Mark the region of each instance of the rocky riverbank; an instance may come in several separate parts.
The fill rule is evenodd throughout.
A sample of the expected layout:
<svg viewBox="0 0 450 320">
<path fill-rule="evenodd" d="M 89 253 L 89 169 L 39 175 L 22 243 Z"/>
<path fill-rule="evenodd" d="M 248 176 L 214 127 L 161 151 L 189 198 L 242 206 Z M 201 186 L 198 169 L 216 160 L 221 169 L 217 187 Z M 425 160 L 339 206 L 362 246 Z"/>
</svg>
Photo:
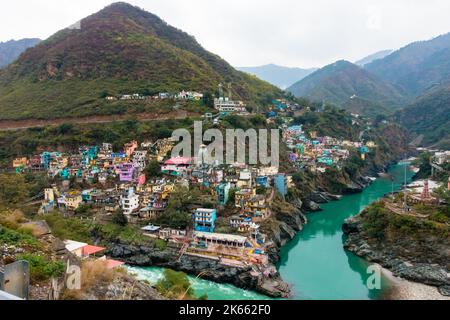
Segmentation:
<svg viewBox="0 0 450 320">
<path fill-rule="evenodd" d="M 195 276 L 201 274 L 203 279 L 221 283 L 231 284 L 243 289 L 253 290 L 275 298 L 284 296 L 287 285 L 278 273 L 273 274 L 270 278 L 264 278 L 249 266 L 245 268 L 241 268 L 224 265 L 217 260 L 193 256 L 185 255 L 179 258 L 180 247 L 171 242 L 164 250 L 151 245 L 137 246 L 121 243 L 116 243 L 109 249 L 109 255 L 114 258 L 123 261 L 132 266 L 144 267 L 153 266 L 173 269 Z M 312 191 L 302 200 L 298 197 L 284 201 L 273 201 L 271 207 L 272 215 L 270 219 L 261 225 L 261 230 L 267 237 L 267 253 L 274 270 L 276 265 L 280 260 L 280 249 L 302 231 L 308 221 L 306 212 L 313 212 L 321 210 L 320 205 L 328 202 L 340 200 L 342 196 L 329 192 L 326 184 L 316 185 L 317 190 Z M 362 192 L 373 180 L 359 175 L 354 180 L 346 179 L 342 193 L 347 194 Z"/>
<path fill-rule="evenodd" d="M 450 247 L 450 239 L 443 237 L 439 237 L 432 233 L 427 231 L 425 221 L 424 227 L 420 227 L 422 222 L 417 221 L 414 229 L 410 228 L 406 233 L 398 234 L 399 231 L 387 224 L 383 226 L 385 235 L 381 237 L 374 237 L 368 230 L 367 224 L 370 219 L 370 208 L 358 215 L 346 221 L 343 226 L 343 230 L 347 238 L 344 245 L 346 249 L 363 258 L 371 262 L 376 263 L 391 271 L 394 276 L 414 282 L 431 286 L 436 287 L 441 295 L 450 296 L 450 279 L 449 275 Z M 384 217 L 378 216 L 378 222 L 384 221 Z M 402 223 L 404 229 L 407 223 Z"/>
<path fill-rule="evenodd" d="M 167 249 L 161 250 L 150 245 L 146 246 L 136 246 L 118 243 L 113 246 L 109 252 L 112 257 L 123 261 L 132 266 L 142 267 L 151 266 L 162 267 L 184 272 L 194 276 L 201 274 L 202 279 L 213 281 L 219 283 L 223 283 L 232 284 L 239 288 L 252 290 L 277 298 L 281 297 L 285 294 L 284 290 L 277 289 L 281 286 L 285 285 L 279 275 L 275 274 L 268 278 L 262 278 L 260 274 L 256 273 L 250 266 L 243 268 L 228 266 L 223 264 L 218 260 L 204 258 L 195 256 L 185 255 L 179 258 L 180 247 L 174 243 L 168 243 Z"/>
</svg>

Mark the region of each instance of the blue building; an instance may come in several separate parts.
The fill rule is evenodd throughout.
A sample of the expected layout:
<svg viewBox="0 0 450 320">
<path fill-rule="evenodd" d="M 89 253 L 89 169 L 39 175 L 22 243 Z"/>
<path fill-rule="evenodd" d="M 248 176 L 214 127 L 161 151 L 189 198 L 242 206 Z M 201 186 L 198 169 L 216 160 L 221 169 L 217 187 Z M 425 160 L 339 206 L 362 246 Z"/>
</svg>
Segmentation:
<svg viewBox="0 0 450 320">
<path fill-rule="evenodd" d="M 274 186 L 278 193 L 284 198 L 287 194 L 288 189 L 286 175 L 284 174 L 278 174 L 274 176 Z"/>
<path fill-rule="evenodd" d="M 229 199 L 229 192 L 231 188 L 231 184 L 229 182 L 227 183 L 223 183 L 219 184 L 216 188 L 217 196 L 217 201 L 219 205 L 226 205 Z"/>
<path fill-rule="evenodd" d="M 194 216 L 194 226 L 196 231 L 213 233 L 215 229 L 215 222 L 217 218 L 217 214 L 215 209 L 204 209 L 200 208 L 195 211 Z"/>
<path fill-rule="evenodd" d="M 266 176 L 257 176 L 256 179 L 256 185 L 261 186 L 267 188 L 269 187 L 269 178 Z"/>
</svg>

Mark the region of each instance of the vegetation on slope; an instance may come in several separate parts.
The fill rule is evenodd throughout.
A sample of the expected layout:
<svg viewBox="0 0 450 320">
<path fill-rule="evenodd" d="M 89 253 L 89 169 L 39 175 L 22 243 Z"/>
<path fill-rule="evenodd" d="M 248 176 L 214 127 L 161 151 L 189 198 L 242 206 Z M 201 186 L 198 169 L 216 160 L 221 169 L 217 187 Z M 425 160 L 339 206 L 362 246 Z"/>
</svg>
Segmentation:
<svg viewBox="0 0 450 320">
<path fill-rule="evenodd" d="M 358 66 L 346 61 L 338 61 L 319 70 L 293 85 L 288 90 L 298 97 L 307 97 L 316 101 L 324 101 L 345 107 L 345 103 L 353 96 L 381 104 L 391 109 L 400 105 L 403 99 L 402 94 L 395 88 L 380 78 L 371 74 Z"/>
<path fill-rule="evenodd" d="M 423 41 L 412 43 L 384 58 L 373 62 L 365 66 L 366 69 L 379 77 L 400 87 L 410 96 L 417 96 L 434 86 L 450 82 L 450 33 L 428 41 Z"/>
<path fill-rule="evenodd" d="M 399 122 L 409 130 L 417 135 L 423 135 L 422 145 L 435 145 L 446 149 L 450 148 L 450 85 L 445 85 L 431 90 L 419 97 L 410 105 L 404 109 L 396 113 L 395 117 Z"/>
<path fill-rule="evenodd" d="M 176 92 L 183 90 L 190 90 L 215 92 L 219 83 L 231 83 L 234 96 L 252 103 L 262 103 L 282 94 L 281 90 L 252 76 L 237 71 L 221 58 L 203 49 L 191 36 L 167 24 L 157 16 L 125 3 L 117 3 L 107 7 L 101 11 L 82 20 L 80 29 L 64 29 L 23 54 L 15 63 L 0 72 L 0 111 L 2 119 L 15 119 L 19 118 L 75 116 L 104 113 L 109 104 L 104 98 L 105 94 L 114 95 L 137 93 Z M 121 104 L 112 106 L 112 109 L 128 107 Z"/>
</svg>

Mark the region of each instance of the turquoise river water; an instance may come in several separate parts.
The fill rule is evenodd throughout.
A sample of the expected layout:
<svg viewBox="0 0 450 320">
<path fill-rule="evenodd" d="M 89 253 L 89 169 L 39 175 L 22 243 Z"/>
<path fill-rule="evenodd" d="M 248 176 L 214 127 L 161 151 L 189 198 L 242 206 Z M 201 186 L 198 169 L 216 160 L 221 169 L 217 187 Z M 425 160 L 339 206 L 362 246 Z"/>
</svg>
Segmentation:
<svg viewBox="0 0 450 320">
<path fill-rule="evenodd" d="M 344 250 L 343 245 L 343 233 L 341 228 L 344 220 L 357 214 L 370 204 L 376 201 L 393 190 L 399 190 L 404 180 L 404 170 L 405 164 L 399 164 L 392 167 L 389 172 L 393 179 L 393 184 L 390 177 L 380 177 L 361 193 L 352 195 L 346 195 L 341 200 L 322 205 L 323 211 L 309 214 L 308 223 L 303 230 L 281 250 L 281 259 L 278 269 L 284 280 L 291 284 L 293 289 L 292 299 L 304 300 L 309 299 L 329 300 L 342 299 L 379 299 L 390 285 L 389 281 L 384 277 L 381 282 L 381 289 L 369 290 L 366 285 L 367 279 L 370 275 L 367 272 L 368 263 L 362 259 Z M 240 300 L 269 299 L 264 296 L 254 292 L 240 289 L 230 285 L 216 283 L 191 277 L 194 290 L 198 296 L 205 294 L 212 300 Z M 130 271 L 137 274 L 140 279 L 145 279 L 154 285 L 162 274 L 162 269 L 153 267 L 147 268 L 141 268 L 129 267 Z M 407 180 L 412 178 L 413 173 L 407 170 Z"/>
</svg>

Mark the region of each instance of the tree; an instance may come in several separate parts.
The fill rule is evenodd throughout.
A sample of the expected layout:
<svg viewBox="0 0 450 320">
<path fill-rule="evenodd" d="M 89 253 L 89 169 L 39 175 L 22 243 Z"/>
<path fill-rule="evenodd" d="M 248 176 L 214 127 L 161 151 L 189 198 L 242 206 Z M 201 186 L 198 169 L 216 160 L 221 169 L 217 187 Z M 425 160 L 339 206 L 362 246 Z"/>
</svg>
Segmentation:
<svg viewBox="0 0 450 320">
<path fill-rule="evenodd" d="M 204 105 L 205 105 L 210 108 L 214 108 L 214 98 L 211 92 L 205 92 L 203 96 L 203 101 Z"/>
<path fill-rule="evenodd" d="M 127 217 L 125 216 L 121 210 L 119 210 L 115 212 L 112 218 L 112 222 L 115 224 L 123 227 L 127 225 L 128 223 Z"/>
<path fill-rule="evenodd" d="M 145 169 L 145 173 L 147 177 L 159 177 L 162 175 L 159 162 L 156 160 L 152 160 L 147 166 Z"/>
<path fill-rule="evenodd" d="M 22 175 L 6 174 L 0 174 L 0 202 L 8 205 L 17 204 L 25 202 L 28 196 L 28 191 L 26 183 L 24 178 Z"/>
</svg>

